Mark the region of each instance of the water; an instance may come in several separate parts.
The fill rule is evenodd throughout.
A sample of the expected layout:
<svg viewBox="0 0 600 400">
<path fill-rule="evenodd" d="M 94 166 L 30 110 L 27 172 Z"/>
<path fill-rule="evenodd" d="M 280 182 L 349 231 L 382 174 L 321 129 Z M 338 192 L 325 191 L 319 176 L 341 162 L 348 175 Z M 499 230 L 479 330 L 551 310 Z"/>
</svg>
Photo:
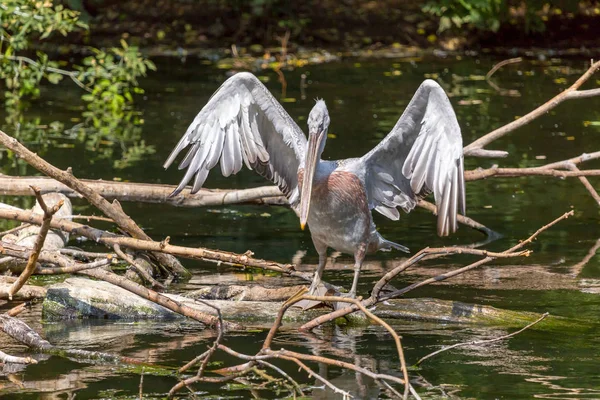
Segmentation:
<svg viewBox="0 0 600 400">
<path fill-rule="evenodd" d="M 598 206 L 578 180 L 534 177 L 493 179 L 467 183 L 467 215 L 504 235 L 486 248 L 501 252 L 568 210 L 575 209 L 575 216 L 547 231 L 528 247 L 535 252 L 529 258 L 498 262 L 457 279 L 411 292 L 410 297 L 433 297 L 495 306 L 513 310 L 544 312 L 585 321 L 585 329 L 574 323 L 573 329 L 559 332 L 531 329 L 511 339 L 483 347 L 468 346 L 438 355 L 410 374 L 420 381 L 419 390 L 423 398 L 438 398 L 444 394 L 452 398 L 600 398 L 600 359 L 596 329 L 599 320 L 600 298 L 595 292 L 600 274 L 599 258 L 593 255 L 586 265 L 577 265 L 600 238 Z M 360 157 L 386 136 L 424 77 L 437 79 L 450 95 L 467 143 L 531 110 L 564 89 L 582 73 L 588 62 L 583 60 L 528 61 L 502 69 L 492 78 L 501 88 L 519 90 L 520 97 L 502 96 L 481 79 L 498 59 L 465 57 L 404 60 L 350 60 L 284 72 L 288 85 L 284 106 L 303 128 L 314 98 L 324 98 L 328 105 L 332 123 L 324 158 Z M 129 168 L 121 169 L 76 141 L 71 148 L 51 147 L 43 156 L 60 168 L 72 166 L 77 176 L 143 182 L 177 183 L 183 174 L 175 168 L 163 171 L 161 164 L 197 112 L 226 77 L 226 72 L 196 61 L 158 60 L 159 72 L 142 82 L 147 96 L 139 101 L 144 113 L 143 139 L 157 150 Z M 172 243 L 242 252 L 251 249 L 259 257 L 288 263 L 298 250 L 308 251 L 302 262 L 315 265 L 317 258 L 308 233 L 299 230 L 297 217 L 288 209 L 245 206 L 189 210 L 165 206 L 127 203 L 123 208 L 151 235 L 159 240 L 170 235 Z M 188 322 L 182 325 L 141 323 L 81 322 L 41 324 L 30 316 L 32 325 L 55 344 L 108 351 L 177 368 L 207 348 L 215 333 Z M 493 165 L 527 167 L 560 160 L 599 150 L 599 127 L 585 126 L 584 121 L 600 121 L 600 99 L 570 100 L 541 118 L 487 147 L 511 152 L 507 159 L 465 159 L 466 169 Z M 2 398 L 66 398 L 74 392 L 80 398 L 137 398 L 140 378 L 138 370 L 79 362 L 51 357 L 3 378 Z M 378 368 L 381 372 L 398 373 L 393 342 L 380 327 L 350 328 L 327 326 L 315 332 L 327 344 L 316 345 L 315 336 L 299 334 L 292 329 L 284 330 L 274 345 L 329 356 Z M 402 336 L 409 364 L 444 345 L 500 336 L 509 332 L 506 328 L 427 323 L 411 321 L 394 323 Z M 376 214 L 375 221 L 383 235 L 416 251 L 425 246 L 467 244 L 483 240 L 482 234 L 464 227 L 448 239 L 435 237 L 435 219 L 425 211 L 417 210 L 396 223 Z M 41 101 L 28 113 L 49 120 L 59 119 L 69 125 L 78 112 L 69 107 L 77 102 L 78 90 L 65 82 L 58 90 L 46 90 Z M 377 385 L 365 378 L 359 386 L 354 374 L 330 367 L 325 374 L 336 384 L 362 398 L 384 396 Z M 426 263 L 392 282 L 397 288 L 468 262 L 474 258 L 465 256 Z M 401 253 L 371 255 L 358 291 L 367 292 L 382 273 L 404 259 Z M 232 269 L 183 260 L 200 283 L 218 273 L 223 280 L 233 282 L 250 278 Z M 239 188 L 263 185 L 265 181 L 248 170 L 224 180 L 217 171 L 209 177 L 206 187 Z M 248 398 L 250 391 L 233 385 L 197 385 L 198 397 Z M 226 344 L 250 355 L 258 350 L 266 332 L 229 334 Z M 343 255 L 325 273 L 326 281 L 350 286 L 352 259 Z M 178 380 L 172 376 L 146 375 L 143 388 L 146 396 L 162 397 Z M 270 90 L 279 94 L 281 89 L 275 73 L 263 72 Z M 302 383 L 311 381 L 286 363 L 278 363 Z M 315 389 L 311 395 L 317 398 L 332 398 L 332 392 Z M 301 97 L 300 74 L 307 74 L 306 98 Z M 94 212 L 83 202 L 75 202 L 78 213 Z M 236 361 L 221 355 L 214 360 L 230 365 Z M 278 397 L 271 391 L 258 391 L 260 397 Z M 600 163 L 591 161 L 585 168 L 598 168 Z M 8 344 L 14 355 L 23 350 Z M 6 173 L 13 171 L 4 160 Z"/>
</svg>

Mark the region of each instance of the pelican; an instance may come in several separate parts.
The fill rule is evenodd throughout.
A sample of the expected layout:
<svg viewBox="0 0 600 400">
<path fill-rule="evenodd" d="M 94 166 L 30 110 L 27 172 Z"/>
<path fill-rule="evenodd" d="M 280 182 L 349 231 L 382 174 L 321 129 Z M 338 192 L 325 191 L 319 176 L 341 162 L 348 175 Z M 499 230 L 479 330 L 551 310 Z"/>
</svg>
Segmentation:
<svg viewBox="0 0 600 400">
<path fill-rule="evenodd" d="M 191 192 L 195 193 L 201 188 L 211 169 L 219 163 L 222 174 L 226 177 L 239 172 L 243 164 L 279 186 L 300 219 L 301 229 L 308 225 L 319 260 L 309 292 L 314 293 L 320 284 L 329 247 L 354 256 L 354 277 L 349 296 L 355 297 L 361 266 L 367 253 L 394 249 L 410 252 L 405 246 L 384 239 L 377 231 L 372 218 L 372 208 L 392 220 L 399 220 L 398 207 L 409 213 L 420 199 L 433 192 L 437 208 L 437 233 L 443 237 L 457 230 L 457 212 L 465 213 L 465 188 L 461 131 L 451 104 L 443 89 L 433 80 L 424 80 L 392 130 L 376 147 L 362 157 L 334 161 L 322 160 L 330 119 L 325 101 L 317 100 L 308 117 L 308 140 L 300 128 L 261 82 L 251 73 L 241 72 L 227 79 L 197 115 L 164 164 L 165 168 L 169 167 L 181 151 L 189 146 L 187 153 L 179 165 L 179 169 L 188 169 L 172 196 L 179 194 L 194 177 Z"/>
</svg>

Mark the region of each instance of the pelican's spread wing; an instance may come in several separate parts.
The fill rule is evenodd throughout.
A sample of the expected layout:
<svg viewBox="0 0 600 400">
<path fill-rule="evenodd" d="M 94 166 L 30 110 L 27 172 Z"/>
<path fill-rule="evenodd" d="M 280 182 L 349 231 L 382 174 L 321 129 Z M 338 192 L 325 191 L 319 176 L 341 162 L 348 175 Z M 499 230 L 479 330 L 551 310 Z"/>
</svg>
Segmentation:
<svg viewBox="0 0 600 400">
<path fill-rule="evenodd" d="M 420 199 L 433 191 L 438 215 L 438 235 L 445 236 L 457 229 L 456 215 L 459 210 L 464 214 L 465 210 L 465 194 L 462 140 L 460 129 L 453 109 L 445 92 L 435 81 L 427 80 L 422 83 L 404 112 L 393 129 L 381 143 L 359 160 L 364 169 L 363 175 L 370 206 L 389 218 L 395 220 L 399 218 L 397 207 L 401 207 L 407 212 L 411 211 Z"/>
<path fill-rule="evenodd" d="M 237 74 L 225 81 L 195 118 L 164 164 L 166 169 L 184 148 L 191 146 L 180 164 L 179 169 L 187 168 L 185 175 L 177 188 L 172 195 L 179 193 L 195 175 L 191 193 L 197 192 L 206 180 L 209 171 L 219 162 L 223 176 L 227 176 L 237 173 L 244 164 L 277 184 L 293 206 L 299 199 L 297 184 L 297 173 L 306 149 L 306 137 L 298 126 L 258 79 L 250 73 L 244 72 Z"/>
</svg>

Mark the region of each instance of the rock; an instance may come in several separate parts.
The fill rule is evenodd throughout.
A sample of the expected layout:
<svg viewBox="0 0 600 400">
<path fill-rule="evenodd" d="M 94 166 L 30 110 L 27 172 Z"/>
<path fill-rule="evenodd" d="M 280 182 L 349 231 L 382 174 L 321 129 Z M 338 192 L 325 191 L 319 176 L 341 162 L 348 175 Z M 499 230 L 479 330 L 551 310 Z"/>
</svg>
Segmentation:
<svg viewBox="0 0 600 400">
<path fill-rule="evenodd" d="M 174 319 L 183 317 L 163 307 L 121 288 L 106 282 L 80 278 L 68 278 L 64 282 L 50 286 L 47 290 L 47 294 L 42 306 L 42 317 L 47 320 L 79 318 L 120 319 Z"/>
</svg>

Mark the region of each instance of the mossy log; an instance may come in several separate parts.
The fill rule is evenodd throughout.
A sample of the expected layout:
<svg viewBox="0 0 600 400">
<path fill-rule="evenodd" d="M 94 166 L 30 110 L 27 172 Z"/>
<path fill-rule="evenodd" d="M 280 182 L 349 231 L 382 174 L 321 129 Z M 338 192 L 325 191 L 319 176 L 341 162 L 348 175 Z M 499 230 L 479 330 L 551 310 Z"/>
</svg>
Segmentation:
<svg viewBox="0 0 600 400">
<path fill-rule="evenodd" d="M 44 319 L 92 318 L 137 319 L 174 319 L 182 317 L 138 296 L 106 282 L 93 281 L 85 278 L 69 278 L 65 282 L 50 286 L 42 310 Z M 373 310 L 375 315 L 387 319 L 419 320 L 443 323 L 463 323 L 511 327 L 521 327 L 539 318 L 539 314 L 527 312 L 506 310 L 488 306 L 428 298 L 416 298 L 414 299 L 397 299 L 376 306 Z M 202 312 L 216 315 L 216 310 L 205 303 L 219 308 L 224 319 L 238 322 L 248 325 L 270 327 L 283 303 L 279 300 L 275 301 L 265 298 L 261 301 L 207 300 L 198 301 L 191 298 L 173 294 L 164 294 L 172 299 Z M 303 311 L 297 308 L 287 310 L 284 321 L 288 323 L 303 323 L 331 310 L 324 307 Z M 577 324 L 586 327 L 583 322 L 551 317 L 536 325 L 536 329 L 560 329 Z M 283 288 L 271 289 L 252 287 L 249 292 L 256 292 L 260 290 L 264 293 L 279 293 Z M 220 291 L 205 287 L 195 293 L 215 293 Z M 221 288 L 220 293 L 231 294 L 226 288 Z M 241 290 L 238 286 L 235 291 Z"/>
</svg>

